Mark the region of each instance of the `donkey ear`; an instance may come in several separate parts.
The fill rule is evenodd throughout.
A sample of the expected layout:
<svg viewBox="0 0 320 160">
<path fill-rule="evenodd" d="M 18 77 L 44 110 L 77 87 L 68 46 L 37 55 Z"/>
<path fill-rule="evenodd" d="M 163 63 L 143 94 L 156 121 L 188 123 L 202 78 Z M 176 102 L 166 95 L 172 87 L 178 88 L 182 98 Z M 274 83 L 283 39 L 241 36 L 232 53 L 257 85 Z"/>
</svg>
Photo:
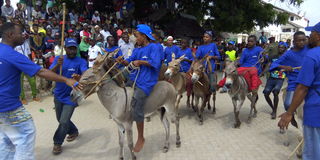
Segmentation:
<svg viewBox="0 0 320 160">
<path fill-rule="evenodd" d="M 114 51 L 109 53 L 108 56 L 108 57 L 112 57 L 112 58 L 118 53 L 120 49 L 119 48 L 115 50 Z"/>
<path fill-rule="evenodd" d="M 207 59 L 208 55 L 207 53 L 200 61 L 203 62 Z"/>
<path fill-rule="evenodd" d="M 172 51 L 172 60 L 174 60 L 176 56 L 175 55 Z"/>
<path fill-rule="evenodd" d="M 185 59 L 185 55 L 182 55 L 179 59 L 179 61 L 181 61 Z"/>
</svg>

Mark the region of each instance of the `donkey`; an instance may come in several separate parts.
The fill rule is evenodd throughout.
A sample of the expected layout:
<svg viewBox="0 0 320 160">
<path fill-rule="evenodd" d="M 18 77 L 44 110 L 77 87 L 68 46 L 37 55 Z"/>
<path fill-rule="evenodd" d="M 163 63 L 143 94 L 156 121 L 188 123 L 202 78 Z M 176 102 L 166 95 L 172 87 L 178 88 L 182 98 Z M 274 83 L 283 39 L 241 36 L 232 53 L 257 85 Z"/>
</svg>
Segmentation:
<svg viewBox="0 0 320 160">
<path fill-rule="evenodd" d="M 289 155 L 291 156 L 287 159 L 290 159 L 291 157 L 296 151 L 296 154 L 299 159 L 300 158 L 302 157 L 303 142 L 301 142 L 303 139 L 303 132 L 302 128 L 303 120 L 303 111 L 304 101 L 297 109 L 294 115 L 297 117 L 297 123 L 293 123 L 296 121 L 294 120 L 292 124 L 292 125 L 297 128 L 299 128 L 299 137 L 298 135 L 299 146 L 297 146 L 296 150 L 294 150 L 293 154 Z M 283 143 L 285 146 L 289 146 L 290 144 L 288 134 L 286 129 L 282 130 L 283 129 L 280 129 L 280 133 L 283 134 L 282 138 L 284 139 Z M 283 95 L 282 97 L 284 102 L 287 92 L 287 88 L 283 88 L 285 89 L 282 89 L 283 93 Z"/>
<path fill-rule="evenodd" d="M 191 80 L 193 84 L 193 91 L 195 98 L 195 104 L 194 106 L 192 102 L 192 108 L 197 112 L 199 119 L 199 124 L 202 125 L 203 123 L 203 112 L 206 105 L 207 103 L 209 109 L 211 108 L 210 104 L 209 100 L 210 101 L 211 94 L 213 95 L 213 99 L 212 97 L 213 103 L 213 112 L 211 113 L 215 113 L 215 106 L 216 94 L 211 92 L 210 90 L 209 79 L 206 73 L 205 72 L 205 67 L 203 63 L 207 57 L 208 56 L 206 56 L 199 60 L 195 60 L 191 66 L 192 75 Z M 199 110 L 198 106 L 200 97 L 202 99 L 202 103 Z"/>
<path fill-rule="evenodd" d="M 183 61 L 185 56 L 184 55 L 177 59 L 175 59 L 175 54 L 172 54 L 172 60 L 169 64 L 168 68 L 164 74 L 164 75 L 173 85 L 178 93 L 178 95 L 175 107 L 178 109 L 180 101 L 183 96 L 183 93 L 186 92 L 186 83 L 187 85 L 186 77 L 186 73 L 182 72 L 180 72 L 180 70 L 181 64 L 180 66 L 181 61 Z M 187 99 L 187 106 L 190 106 L 190 96 L 188 96 Z"/>
<path fill-rule="evenodd" d="M 232 101 L 234 108 L 235 121 L 234 128 L 240 128 L 241 123 L 239 117 L 240 110 L 244 102 L 246 97 L 251 101 L 251 108 L 250 113 L 248 119 L 248 123 L 250 123 L 252 119 L 256 117 L 257 113 L 256 107 L 257 95 L 250 93 L 248 85 L 245 79 L 242 75 L 239 75 L 236 66 L 236 62 L 232 62 L 227 60 L 226 63 L 225 74 L 226 72 L 226 81 L 225 85 L 228 89 L 228 93 L 232 100 Z"/>
<path fill-rule="evenodd" d="M 111 77 L 116 76 L 110 73 L 102 82 L 97 90 L 97 94 L 102 105 L 107 109 L 118 126 L 120 153 L 119 157 L 121 160 L 124 159 L 124 134 L 127 133 L 128 146 L 131 152 L 132 159 L 137 159 L 133 151 L 132 152 L 133 146 L 132 128 L 133 120 L 132 111 L 130 103 L 132 99 L 133 93 L 133 88 L 129 87 L 121 87 L 117 84 L 124 84 L 120 81 L 112 80 Z M 164 126 L 166 133 L 166 138 L 165 143 L 163 148 L 163 152 L 167 152 L 169 148 L 169 138 L 170 134 L 169 125 L 169 120 L 176 125 L 176 147 L 180 147 L 181 143 L 180 139 L 179 126 L 179 119 L 176 111 L 175 104 L 177 93 L 174 87 L 169 83 L 165 81 L 160 81 L 155 85 L 151 94 L 146 101 L 144 107 L 144 111 L 146 115 L 150 114 L 156 111 L 160 111 L 160 118 Z M 94 64 L 94 66 L 86 71 L 81 78 L 79 83 L 83 85 L 83 89 L 79 92 L 74 92 L 72 95 L 72 99 L 75 101 L 79 101 L 83 98 L 83 94 L 88 96 L 91 94 L 90 91 L 95 84 L 96 86 L 98 79 L 99 81 L 106 72 L 115 63 L 114 59 L 110 58 L 106 55 L 102 56 L 99 56 Z M 116 68 L 114 74 L 119 72 Z"/>
</svg>

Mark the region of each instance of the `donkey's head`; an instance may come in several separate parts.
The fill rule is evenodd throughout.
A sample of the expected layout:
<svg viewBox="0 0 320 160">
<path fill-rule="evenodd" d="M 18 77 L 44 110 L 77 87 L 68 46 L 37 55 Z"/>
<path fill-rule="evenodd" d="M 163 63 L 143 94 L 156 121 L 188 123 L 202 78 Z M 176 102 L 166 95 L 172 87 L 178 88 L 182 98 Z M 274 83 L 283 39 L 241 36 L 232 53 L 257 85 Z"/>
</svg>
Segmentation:
<svg viewBox="0 0 320 160">
<path fill-rule="evenodd" d="M 192 79 L 191 77 L 192 83 L 195 83 L 200 80 L 203 76 L 205 72 L 205 68 L 204 61 L 206 60 L 207 56 L 206 54 L 206 56 L 199 60 L 195 60 L 192 65 L 191 67 L 192 73 Z"/>
<path fill-rule="evenodd" d="M 226 68 L 225 66 L 226 81 L 225 86 L 230 89 L 231 87 L 237 79 L 238 77 L 237 67 L 235 66 L 237 66 L 237 62 L 235 61 L 231 61 L 228 59 L 226 59 Z"/>
<path fill-rule="evenodd" d="M 81 101 L 83 98 L 87 98 L 90 95 L 94 93 L 95 93 L 98 88 L 99 87 L 92 89 L 103 76 L 106 72 L 115 62 L 113 55 L 115 55 L 118 51 L 117 49 L 116 51 L 102 55 L 98 55 L 94 64 L 92 68 L 90 68 L 82 74 L 81 78 L 79 82 L 79 83 L 83 85 L 83 89 L 81 91 L 77 91 L 73 90 L 71 94 L 71 97 L 72 101 L 77 102 Z"/>
<path fill-rule="evenodd" d="M 185 55 L 184 55 L 177 59 L 175 59 L 175 55 L 173 52 L 172 57 L 172 61 L 170 62 L 166 71 L 164 74 L 166 78 L 171 78 L 172 76 L 177 74 L 178 72 L 179 74 L 180 68 L 181 65 L 180 64 L 183 59 L 184 59 Z"/>
</svg>

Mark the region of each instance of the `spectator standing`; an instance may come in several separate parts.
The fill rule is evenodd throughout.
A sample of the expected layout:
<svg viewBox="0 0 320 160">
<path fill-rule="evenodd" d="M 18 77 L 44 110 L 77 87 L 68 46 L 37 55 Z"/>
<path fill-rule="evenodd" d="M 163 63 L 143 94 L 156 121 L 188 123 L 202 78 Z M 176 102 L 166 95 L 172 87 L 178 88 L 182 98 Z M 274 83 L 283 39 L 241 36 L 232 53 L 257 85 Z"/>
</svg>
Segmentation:
<svg viewBox="0 0 320 160">
<path fill-rule="evenodd" d="M 5 0 L 5 6 L 4 4 L 1 8 L 1 13 L 2 11 L 1 15 L 7 18 L 7 20 L 8 20 L 14 17 L 14 10 L 12 6 L 11 5 L 11 1 L 9 0 Z"/>
<path fill-rule="evenodd" d="M 120 45 L 119 46 L 123 54 L 125 59 L 130 57 L 134 48 L 134 44 L 129 41 L 129 37 L 127 33 L 125 32 L 122 36 L 122 38 L 124 42 L 125 43 L 123 43 Z"/>
<path fill-rule="evenodd" d="M 34 101 L 40 101 L 40 98 L 36 96 L 38 92 L 36 86 L 36 80 L 35 76 L 31 77 L 24 73 L 21 73 L 21 90 L 20 99 L 22 104 L 25 105 L 28 103 L 25 96 L 24 89 L 24 77 L 26 77 L 28 81 L 31 88 L 32 93 L 32 97 Z M 15 50 L 20 53 L 24 55 L 29 59 L 31 59 L 31 52 L 30 48 L 29 41 L 26 39 L 24 43 L 22 45 L 15 47 Z"/>
</svg>

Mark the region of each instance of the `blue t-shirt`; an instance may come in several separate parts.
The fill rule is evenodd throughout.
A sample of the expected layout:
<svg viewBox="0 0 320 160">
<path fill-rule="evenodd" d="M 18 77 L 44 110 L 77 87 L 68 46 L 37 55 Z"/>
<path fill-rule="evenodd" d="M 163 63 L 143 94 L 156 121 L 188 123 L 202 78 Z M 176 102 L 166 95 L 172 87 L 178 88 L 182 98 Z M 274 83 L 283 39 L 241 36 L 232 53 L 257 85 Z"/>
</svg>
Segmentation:
<svg viewBox="0 0 320 160">
<path fill-rule="evenodd" d="M 161 61 L 164 61 L 165 60 L 165 56 L 164 52 L 163 47 L 160 43 L 153 43 L 157 46 L 158 50 L 158 51 L 160 55 Z"/>
<path fill-rule="evenodd" d="M 148 62 L 151 66 L 140 65 L 140 72 L 138 73 L 138 69 L 130 73 L 130 80 L 135 81 L 137 75 L 139 74 L 136 81 L 136 85 L 146 93 L 146 95 L 150 95 L 151 92 L 153 88 L 156 84 L 158 80 L 159 73 L 161 66 L 160 53 L 157 52 L 157 47 L 154 43 L 150 43 L 150 44 L 144 47 L 134 49 L 132 55 L 127 59 L 126 59 L 129 63 L 133 61 L 138 60 L 148 61 Z"/>
<path fill-rule="evenodd" d="M 271 64 L 270 68 L 270 72 L 271 71 L 277 70 L 280 65 L 295 67 L 301 67 L 302 63 L 308 49 L 306 46 L 305 48 L 299 51 L 295 51 L 292 49 L 289 50 L 285 53 L 277 60 Z M 286 72 L 286 74 L 288 78 L 288 84 L 287 91 L 294 91 L 296 87 L 297 83 L 296 80 L 299 73 L 299 69 L 297 69 L 290 72 Z"/>
<path fill-rule="evenodd" d="M 264 50 L 261 47 L 257 46 L 254 47 L 250 49 L 248 48 L 243 49 L 245 50 L 243 51 L 239 61 L 240 65 L 240 67 L 255 67 L 257 68 L 259 73 L 263 72 L 262 71 L 262 68 L 260 67 L 260 63 L 258 63 L 259 60 L 262 56 L 262 54 L 259 54 Z"/>
<path fill-rule="evenodd" d="M 201 59 L 207 55 L 208 53 L 208 56 L 218 56 L 220 60 L 220 54 L 217 47 L 215 43 L 209 43 L 211 44 L 203 45 L 199 46 L 199 47 L 196 52 L 196 57 L 197 59 Z M 213 59 L 210 60 L 212 71 L 213 72 L 214 72 L 216 64 L 215 65 L 215 60 Z M 209 71 L 209 69 L 206 61 L 203 63 L 205 63 L 207 74 Z"/>
<path fill-rule="evenodd" d="M 307 94 L 305 98 L 304 113 L 303 119 L 304 125 L 310 126 L 313 127 L 320 127 L 320 47 L 316 47 L 314 48 L 309 50 L 304 58 L 302 65 L 302 67 L 297 79 L 297 83 L 299 83 L 309 87 L 309 89 Z"/>
<path fill-rule="evenodd" d="M 83 59 L 79 57 L 76 57 L 72 59 L 68 58 L 67 55 L 64 55 L 64 58 L 62 68 L 62 76 L 69 78 L 73 78 L 72 77 L 73 74 L 77 74 L 81 75 L 88 69 L 87 64 L 87 62 Z M 60 82 L 56 82 L 56 86 L 54 90 L 54 95 L 57 100 L 62 103 L 73 106 L 77 106 L 77 104 L 71 101 L 70 92 L 71 94 L 72 88 L 67 85 L 64 83 Z M 51 70 L 57 63 L 60 56 L 57 56 L 54 60 L 50 67 Z M 57 69 L 57 74 L 59 74 L 60 73 L 60 69 Z"/>
<path fill-rule="evenodd" d="M 176 56 L 177 55 L 180 49 L 178 46 L 174 45 L 170 46 L 172 47 L 167 46 L 164 51 L 164 57 L 166 61 L 166 63 L 168 63 L 172 61 L 172 54 L 173 52 Z"/>
<path fill-rule="evenodd" d="M 177 58 L 179 58 L 184 55 L 185 55 L 185 58 L 183 58 L 189 60 L 193 61 L 193 58 L 192 53 L 190 48 L 187 48 L 183 50 L 181 48 L 177 55 Z M 192 62 L 182 61 L 181 64 L 180 72 L 186 72 L 190 69 L 191 63 Z"/>
<path fill-rule="evenodd" d="M 22 106 L 19 98 L 21 90 L 20 82 L 21 73 L 23 72 L 31 77 L 35 75 L 35 74 L 42 68 L 31 61 L 24 55 L 14 50 L 11 46 L 1 43 L 0 44 L 0 112 L 6 112 L 14 110 Z"/>
<path fill-rule="evenodd" d="M 110 48 L 105 48 L 105 50 L 109 53 L 114 51 L 119 48 L 119 49 L 118 53 L 114 56 L 114 58 L 118 58 L 118 57 L 123 55 L 122 51 L 121 50 L 118 46 L 114 46 Z"/>
</svg>

